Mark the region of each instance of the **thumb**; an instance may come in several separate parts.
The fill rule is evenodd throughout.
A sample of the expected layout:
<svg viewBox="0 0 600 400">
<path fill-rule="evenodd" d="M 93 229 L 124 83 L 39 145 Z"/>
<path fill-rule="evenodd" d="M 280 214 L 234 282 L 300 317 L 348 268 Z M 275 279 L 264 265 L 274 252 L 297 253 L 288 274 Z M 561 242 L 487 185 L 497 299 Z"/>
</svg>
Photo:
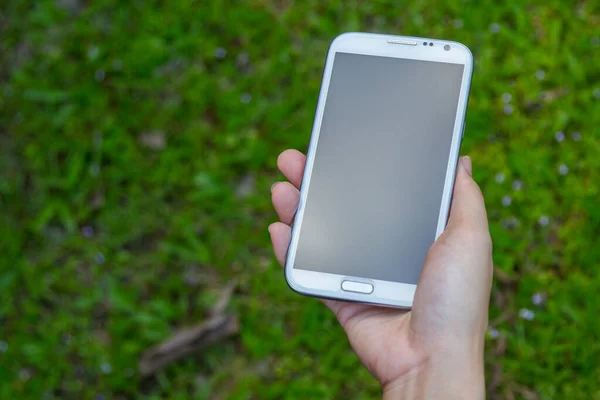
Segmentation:
<svg viewBox="0 0 600 400">
<path fill-rule="evenodd" d="M 471 176 L 471 160 L 467 157 L 462 157 L 458 163 L 449 220 L 445 231 L 436 241 L 428 252 L 417 288 L 411 318 L 414 330 L 423 338 L 438 338 L 446 332 L 451 332 L 457 338 L 470 338 L 474 332 L 477 337 L 483 337 L 487 324 L 493 265 L 491 253 L 492 246 L 483 196 L 478 186 Z"/>
<path fill-rule="evenodd" d="M 489 238 L 489 230 L 485 205 L 482 193 L 477 184 L 472 177 L 472 166 L 471 159 L 467 156 L 460 158 L 457 169 L 450 214 L 446 230 L 450 233 L 457 230 L 482 235 Z"/>
</svg>

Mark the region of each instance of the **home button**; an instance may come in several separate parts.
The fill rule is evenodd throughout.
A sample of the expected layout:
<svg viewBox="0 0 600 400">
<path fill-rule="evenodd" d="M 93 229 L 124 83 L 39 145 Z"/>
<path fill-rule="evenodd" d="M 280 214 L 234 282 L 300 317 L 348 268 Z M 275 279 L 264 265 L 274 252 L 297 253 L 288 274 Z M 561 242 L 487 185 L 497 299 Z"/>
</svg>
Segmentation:
<svg viewBox="0 0 600 400">
<path fill-rule="evenodd" d="M 350 292 L 368 294 L 372 293 L 374 288 L 373 285 L 366 283 L 344 280 L 341 285 L 342 290 Z"/>
</svg>

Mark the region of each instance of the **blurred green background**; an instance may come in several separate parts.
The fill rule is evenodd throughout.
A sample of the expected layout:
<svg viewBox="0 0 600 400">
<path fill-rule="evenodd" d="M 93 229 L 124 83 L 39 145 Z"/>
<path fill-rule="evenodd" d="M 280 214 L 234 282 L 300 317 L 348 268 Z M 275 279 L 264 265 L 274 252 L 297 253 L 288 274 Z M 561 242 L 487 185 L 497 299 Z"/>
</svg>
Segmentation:
<svg viewBox="0 0 600 400">
<path fill-rule="evenodd" d="M 472 48 L 476 62 L 462 154 L 473 156 L 475 177 L 485 194 L 495 247 L 496 275 L 486 356 L 488 397 L 496 399 L 600 399 L 600 274 L 600 4 L 597 0 L 475 1 L 307 1 L 278 0 L 230 1 L 4 0 L 0 18 L 0 399 L 185 399 L 356 399 L 380 397 L 380 389 L 351 351 L 333 316 L 316 301 L 293 294 L 271 254 L 266 226 L 276 218 L 270 204 L 270 186 L 277 178 L 276 155 L 285 148 L 307 149 L 327 44 L 343 31 L 371 31 L 457 40 Z M 240 316 L 241 334 L 210 348 L 202 357 L 190 357 L 165 369 L 151 380 L 141 380 L 136 369 L 141 352 L 179 328 L 203 320 L 222 286 L 235 277 L 240 282 L 229 309 Z"/>
</svg>

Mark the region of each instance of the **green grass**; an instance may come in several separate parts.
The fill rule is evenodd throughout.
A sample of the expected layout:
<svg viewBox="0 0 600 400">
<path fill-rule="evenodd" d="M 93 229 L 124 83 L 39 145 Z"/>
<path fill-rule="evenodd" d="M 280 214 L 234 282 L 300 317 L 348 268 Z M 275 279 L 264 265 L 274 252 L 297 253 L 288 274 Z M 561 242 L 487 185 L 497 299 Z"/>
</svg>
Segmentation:
<svg viewBox="0 0 600 400">
<path fill-rule="evenodd" d="M 378 398 L 380 389 L 355 358 L 334 318 L 317 301 L 292 294 L 271 255 L 266 227 L 274 219 L 268 187 L 279 177 L 275 165 L 277 153 L 290 147 L 306 150 L 327 46 L 339 32 L 357 30 L 437 37 L 465 42 L 473 51 L 476 61 L 463 152 L 473 157 L 475 177 L 486 196 L 497 269 L 486 358 L 489 397 L 512 399 L 600 399 L 600 296 L 600 156 L 600 4 L 596 1 L 367 1 L 159 1 L 8 0 L 0 13 L 0 393 L 2 399 L 124 399 L 128 398 L 263 399 Z M 165 370 L 155 380 L 140 382 L 135 369 L 141 352 L 176 328 L 202 320 L 219 287 L 234 277 L 241 283 L 230 309 L 240 314 L 242 330 L 236 339 L 210 349 L 202 358 L 190 358 Z M 155 150 L 140 142 L 144 133 L 167 140 Z M 518 317 L 523 308 L 536 313 L 532 321 Z M 541 306 L 531 303 L 535 293 L 547 299 Z M 565 141 L 556 141 L 557 132 L 564 132 Z"/>
</svg>

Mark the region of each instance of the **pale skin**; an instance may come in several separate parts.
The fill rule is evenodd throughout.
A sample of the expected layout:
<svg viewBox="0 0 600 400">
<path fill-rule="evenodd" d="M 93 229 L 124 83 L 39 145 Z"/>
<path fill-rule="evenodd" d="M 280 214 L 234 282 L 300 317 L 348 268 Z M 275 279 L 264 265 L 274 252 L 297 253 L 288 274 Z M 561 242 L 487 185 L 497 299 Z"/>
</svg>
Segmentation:
<svg viewBox="0 0 600 400">
<path fill-rule="evenodd" d="M 483 354 L 493 270 L 491 241 L 483 197 L 478 186 L 472 178 L 472 165 L 469 157 L 461 157 L 458 163 L 451 210 L 446 230 L 431 247 L 426 258 L 411 311 L 329 300 L 321 300 L 335 315 L 348 337 L 350 344 L 363 364 L 382 385 L 384 399 L 485 399 Z M 295 150 L 286 150 L 278 157 L 278 167 L 289 181 L 275 183 L 272 188 L 272 201 L 280 220 L 270 225 L 269 230 L 276 258 L 283 266 L 291 236 L 291 225 L 299 200 L 299 191 L 305 164 L 305 155 Z"/>
</svg>

